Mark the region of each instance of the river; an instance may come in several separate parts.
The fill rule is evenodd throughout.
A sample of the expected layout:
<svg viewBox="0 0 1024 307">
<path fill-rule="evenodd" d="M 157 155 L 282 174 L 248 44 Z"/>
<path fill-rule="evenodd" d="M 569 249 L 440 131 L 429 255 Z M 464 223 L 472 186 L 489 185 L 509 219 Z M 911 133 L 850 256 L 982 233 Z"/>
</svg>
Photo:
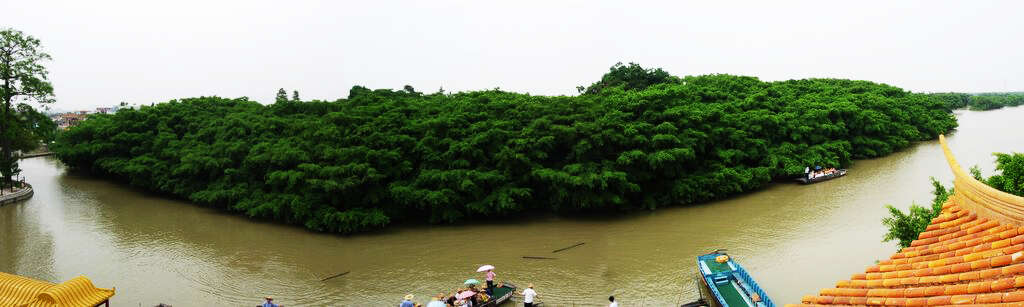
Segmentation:
<svg viewBox="0 0 1024 307">
<path fill-rule="evenodd" d="M 162 302 L 178 306 L 253 306 L 265 295 L 275 295 L 276 302 L 289 306 L 395 306 L 406 293 L 413 293 L 421 303 L 430 294 L 450 290 L 468 278 L 483 279 L 474 269 L 483 263 L 497 266 L 498 280 L 508 280 L 523 286 L 533 282 L 541 300 L 553 305 L 587 306 L 605 303 L 608 295 L 614 295 L 626 306 L 671 306 L 697 299 L 694 256 L 718 248 L 727 248 L 778 303 L 791 303 L 846 278 L 896 251 L 895 242 L 881 243 L 885 230 L 879 220 L 886 215 L 885 203 L 906 209 L 910 203 L 927 204 L 931 201 L 929 175 L 949 184 L 952 178 L 937 141 L 929 140 L 883 158 L 857 161 L 846 177 L 817 185 L 775 184 L 760 191 L 720 201 L 621 216 L 576 219 L 550 216 L 537 216 L 487 224 L 394 227 L 378 233 L 349 236 L 314 233 L 296 227 L 256 221 L 135 190 L 113 182 L 66 173 L 60 162 L 50 156 L 21 160 L 23 174 L 35 188 L 35 196 L 27 201 L 0 207 L 0 270 L 57 283 L 84 274 L 100 287 L 117 287 L 112 304 L 119 306 L 152 306 Z M 947 139 L 957 159 L 965 166 L 978 164 L 987 176 L 994 171 L 992 152 L 1024 151 L 1024 107 L 982 112 L 957 111 L 961 127 Z M 585 245 L 554 254 L 553 250 L 585 241 Z M 549 260 L 528 260 L 521 256 L 555 257 Z M 347 271 L 347 275 L 325 281 L 320 279 Z"/>
</svg>

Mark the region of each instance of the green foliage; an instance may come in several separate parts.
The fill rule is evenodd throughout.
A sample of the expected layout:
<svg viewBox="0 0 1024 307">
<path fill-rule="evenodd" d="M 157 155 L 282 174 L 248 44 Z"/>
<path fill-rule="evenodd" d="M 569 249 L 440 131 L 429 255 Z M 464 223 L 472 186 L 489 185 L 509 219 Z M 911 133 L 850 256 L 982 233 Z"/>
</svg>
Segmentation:
<svg viewBox="0 0 1024 307">
<path fill-rule="evenodd" d="M 996 169 L 1001 173 L 994 175 L 983 181 L 989 185 L 999 190 L 1020 196 L 1024 196 L 1024 154 L 1020 153 L 1004 154 L 1006 153 L 993 153 L 996 157 Z"/>
<path fill-rule="evenodd" d="M 885 205 L 892 216 L 881 219 L 883 224 L 889 229 L 882 242 L 897 240 L 900 248 L 908 247 L 912 242 L 918 238 L 919 234 L 925 230 L 933 218 L 937 216 L 937 212 L 927 208 L 912 204 L 909 209 L 909 213 L 905 213 L 891 205 Z"/>
<path fill-rule="evenodd" d="M 1018 106 L 1024 104 L 1024 93 L 984 93 L 971 96 L 972 99 L 968 106 L 972 110 L 988 110 L 1011 106 Z"/>
<path fill-rule="evenodd" d="M 1024 105 L 1024 93 L 1020 92 L 1010 92 L 1008 93 L 983 93 L 975 94 L 953 93 L 941 93 L 929 94 L 934 98 L 941 100 L 951 109 L 957 109 L 966 107 L 972 110 L 990 110 L 1004 107 Z"/>
<path fill-rule="evenodd" d="M 970 104 L 972 99 L 970 94 L 960 93 L 935 93 L 931 94 L 928 94 L 932 97 L 940 100 L 944 103 L 951 109 L 958 109 L 966 107 Z"/>
<path fill-rule="evenodd" d="M 980 168 L 976 165 L 975 165 L 969 168 L 969 174 L 975 179 L 984 182 L 985 180 L 982 175 L 981 172 Z"/>
<path fill-rule="evenodd" d="M 411 87 L 398 91 L 352 87 L 347 100 L 301 102 L 284 100 L 265 106 L 247 100 L 206 97 L 177 100 L 109 115 L 97 115 L 60 135 L 54 150 L 69 167 L 124 180 L 133 185 L 256 217 L 298 224 L 314 230 L 347 233 L 382 227 L 397 221 L 448 223 L 474 218 L 496 218 L 530 212 L 620 212 L 707 201 L 760 188 L 774 178 L 800 174 L 807 165 L 845 166 L 854 159 L 883 156 L 917 141 L 931 139 L 957 126 L 954 118 L 942 101 L 887 85 L 862 81 L 818 79 L 764 82 L 752 77 L 713 75 L 650 79 L 677 81 L 632 83 L 607 76 L 599 93 L 570 97 L 546 97 L 492 90 L 475 92 L 422 94 Z"/>
<path fill-rule="evenodd" d="M 580 86 L 576 89 L 582 94 L 596 94 L 607 88 L 616 87 L 621 87 L 625 90 L 630 90 L 645 89 L 652 85 L 680 81 L 677 77 L 672 76 L 667 72 L 661 69 L 645 69 L 636 63 L 630 63 L 624 66 L 620 61 L 610 68 L 609 72 L 603 75 L 601 80 L 585 88 Z"/>
<path fill-rule="evenodd" d="M 277 92 L 275 96 L 275 101 L 276 103 L 287 102 L 288 100 L 287 92 L 282 88 L 280 88 Z"/>
<path fill-rule="evenodd" d="M 1024 154 L 1020 153 L 1013 153 L 1009 154 L 1001 153 L 994 153 L 996 160 L 996 169 L 999 173 L 988 178 L 984 178 L 979 167 L 976 165 L 971 167 L 969 170 L 970 175 L 975 179 L 992 187 L 1001 191 L 1020 196 L 1024 196 Z"/>
<path fill-rule="evenodd" d="M 52 122 L 24 103 L 31 102 L 45 104 L 53 102 L 53 88 L 48 79 L 48 71 L 41 63 L 50 59 L 49 55 L 41 50 L 41 45 L 38 39 L 13 29 L 0 29 L 0 186 L 11 184 L 13 176 L 20 172 L 16 160 L 11 153 L 15 150 L 33 150 L 39 142 L 53 137 L 53 131 L 47 129 L 52 126 Z"/>
<path fill-rule="evenodd" d="M 57 133 L 57 126 L 55 122 L 43 113 L 39 112 L 27 104 L 22 103 L 17 106 L 8 118 L 7 124 L 9 128 L 7 136 L 9 137 L 10 145 L 13 150 L 28 151 L 35 150 L 43 142 L 48 143 L 54 141 Z"/>
<path fill-rule="evenodd" d="M 941 212 L 943 204 L 953 192 L 952 188 L 947 190 L 943 185 L 934 178 L 929 178 L 934 188 L 933 191 L 934 198 L 930 207 L 922 207 L 915 204 L 911 205 L 907 213 L 905 213 L 891 205 L 885 205 L 889 211 L 891 216 L 882 219 L 882 223 L 889 229 L 884 238 L 883 242 L 897 240 L 901 249 L 910 246 L 911 242 L 919 237 L 919 234 L 924 231 L 934 218 L 938 216 Z"/>
</svg>

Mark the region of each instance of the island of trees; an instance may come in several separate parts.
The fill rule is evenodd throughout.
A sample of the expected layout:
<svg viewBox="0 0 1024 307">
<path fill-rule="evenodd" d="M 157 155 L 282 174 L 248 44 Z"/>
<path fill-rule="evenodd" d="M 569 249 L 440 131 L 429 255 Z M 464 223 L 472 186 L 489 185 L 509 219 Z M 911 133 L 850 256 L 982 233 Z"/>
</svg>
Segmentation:
<svg viewBox="0 0 1024 307">
<path fill-rule="evenodd" d="M 754 77 L 729 75 L 673 76 L 663 70 L 617 64 L 596 83 L 579 89 L 579 96 L 540 96 L 496 90 L 450 93 L 420 93 L 408 85 L 402 90 L 352 88 L 347 98 L 334 101 L 300 101 L 296 92 L 290 100 L 283 90 L 274 104 L 265 105 L 243 98 L 200 97 L 176 100 L 109 115 L 96 115 L 58 136 L 54 151 L 69 168 L 127 182 L 134 186 L 253 217 L 301 225 L 312 230 L 345 233 L 364 231 L 396 223 L 450 223 L 466 219 L 511 217 L 526 211 L 571 214 L 586 212 L 614 213 L 704 202 L 757 189 L 774 180 L 801 174 L 806 166 L 846 166 L 856 159 L 884 156 L 921 140 L 932 139 L 957 127 L 950 105 L 932 95 L 913 93 L 886 84 L 840 79 L 812 79 L 765 82 Z"/>
<path fill-rule="evenodd" d="M 942 100 L 952 109 L 966 108 L 978 111 L 998 109 L 1000 108 L 1024 105 L 1024 92 L 1009 92 L 1005 93 L 979 93 L 975 94 L 957 93 L 935 93 L 930 95 Z"/>
</svg>

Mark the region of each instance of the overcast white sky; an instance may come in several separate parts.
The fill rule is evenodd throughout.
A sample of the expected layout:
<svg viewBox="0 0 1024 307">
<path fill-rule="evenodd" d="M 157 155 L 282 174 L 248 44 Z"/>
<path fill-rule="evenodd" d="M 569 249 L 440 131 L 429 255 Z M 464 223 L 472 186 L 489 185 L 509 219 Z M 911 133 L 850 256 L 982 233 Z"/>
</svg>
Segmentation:
<svg viewBox="0 0 1024 307">
<path fill-rule="evenodd" d="M 748 2 L 536 1 L 122 1 L 50 1 L 0 0 L 0 27 L 12 27 L 39 38 L 54 59 L 48 65 L 58 101 L 53 107 L 66 110 L 91 108 L 126 101 L 133 103 L 160 102 L 175 98 L 208 95 L 227 97 L 245 96 L 269 104 L 278 88 L 298 89 L 303 99 L 334 99 L 345 97 L 353 84 L 376 88 L 399 88 L 408 83 L 420 91 L 433 92 L 442 86 L 450 92 L 494 88 L 548 95 L 575 94 L 575 86 L 591 84 L 618 61 L 663 68 L 675 75 L 722 73 L 758 76 L 763 80 L 827 77 L 862 79 L 891 84 L 915 91 L 1000 91 L 1024 89 L 1024 1 L 752 1 Z"/>
</svg>

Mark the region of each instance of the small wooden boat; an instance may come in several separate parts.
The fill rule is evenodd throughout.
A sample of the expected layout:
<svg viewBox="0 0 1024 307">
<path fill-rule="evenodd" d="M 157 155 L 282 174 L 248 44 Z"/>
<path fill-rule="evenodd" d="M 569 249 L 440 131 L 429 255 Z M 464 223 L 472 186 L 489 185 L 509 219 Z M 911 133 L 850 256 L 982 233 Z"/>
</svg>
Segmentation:
<svg viewBox="0 0 1024 307">
<path fill-rule="evenodd" d="M 504 303 L 510 301 L 515 294 L 518 286 L 506 281 L 495 287 L 493 294 L 488 302 L 481 304 L 480 307 L 490 307 L 499 306 Z"/>
<path fill-rule="evenodd" d="M 719 250 L 708 254 L 697 257 L 697 271 L 702 289 L 702 293 L 707 294 L 707 301 L 712 306 L 735 307 L 775 307 L 774 303 L 745 270 L 722 250 Z"/>
<path fill-rule="evenodd" d="M 847 171 L 846 169 L 838 169 L 833 173 L 813 178 L 807 178 L 806 176 L 801 178 L 795 179 L 803 184 L 811 184 L 825 181 L 841 177 L 846 175 Z"/>
</svg>

